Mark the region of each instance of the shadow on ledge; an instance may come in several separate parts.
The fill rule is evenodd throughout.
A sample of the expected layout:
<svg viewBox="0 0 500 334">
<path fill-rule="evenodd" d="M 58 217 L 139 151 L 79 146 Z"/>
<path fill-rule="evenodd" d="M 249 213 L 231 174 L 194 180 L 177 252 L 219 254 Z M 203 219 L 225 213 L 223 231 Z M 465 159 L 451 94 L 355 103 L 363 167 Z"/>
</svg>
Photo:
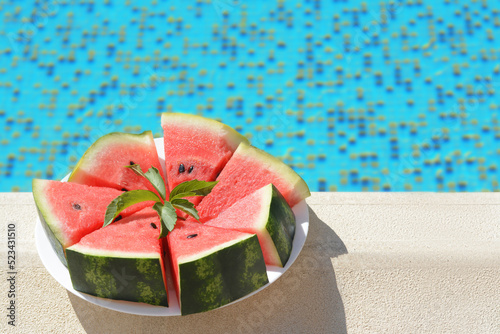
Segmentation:
<svg viewBox="0 0 500 334">
<path fill-rule="evenodd" d="M 180 317 L 154 317 L 131 315 L 109 310 L 85 301 L 67 292 L 74 310 L 86 333 L 156 333 L 160 332 L 179 333 L 229 333 L 347 333 L 344 306 L 338 288 L 331 258 L 347 253 L 345 245 L 331 228 L 317 217 L 314 211 L 309 208 L 310 222 L 308 237 L 301 253 L 295 262 L 285 274 L 267 288 L 253 296 L 226 307 L 204 313 Z"/>
</svg>

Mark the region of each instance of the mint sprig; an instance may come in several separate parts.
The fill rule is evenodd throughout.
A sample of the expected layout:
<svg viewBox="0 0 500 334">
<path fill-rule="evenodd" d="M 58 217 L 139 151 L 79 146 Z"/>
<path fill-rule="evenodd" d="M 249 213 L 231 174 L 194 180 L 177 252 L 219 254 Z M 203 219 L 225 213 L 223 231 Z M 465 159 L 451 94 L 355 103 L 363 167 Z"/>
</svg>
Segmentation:
<svg viewBox="0 0 500 334">
<path fill-rule="evenodd" d="M 218 181 L 210 182 L 206 181 L 192 180 L 184 182 L 175 187 L 170 193 L 168 202 L 166 199 L 166 188 L 165 183 L 159 172 L 155 167 L 151 167 L 145 174 L 137 163 L 125 167 L 130 169 L 140 176 L 144 177 L 149 181 L 160 196 L 154 192 L 149 190 L 134 190 L 125 192 L 114 199 L 108 206 L 105 214 L 104 227 L 112 223 L 117 216 L 125 209 L 135 204 L 146 201 L 154 201 L 153 209 L 158 213 L 161 222 L 159 238 L 165 237 L 168 233 L 174 229 L 178 217 L 175 209 L 179 209 L 199 221 L 199 217 L 198 212 L 192 203 L 183 197 L 202 196 L 209 194 Z"/>
</svg>

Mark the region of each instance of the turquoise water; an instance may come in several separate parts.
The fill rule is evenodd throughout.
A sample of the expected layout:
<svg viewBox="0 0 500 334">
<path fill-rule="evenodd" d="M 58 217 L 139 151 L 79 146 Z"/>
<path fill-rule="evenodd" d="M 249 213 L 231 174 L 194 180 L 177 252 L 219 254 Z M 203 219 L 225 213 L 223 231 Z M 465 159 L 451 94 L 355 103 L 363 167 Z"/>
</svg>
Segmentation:
<svg viewBox="0 0 500 334">
<path fill-rule="evenodd" d="M 167 111 L 182 111 L 222 120 L 250 138 L 253 144 L 281 158 L 301 174 L 313 191 L 499 191 L 500 136 L 498 90 L 500 83 L 500 5 L 493 1 L 246 1 L 242 0 L 188 1 L 0 1 L 0 158 L 0 191 L 30 191 L 32 177 L 60 179 L 71 170 L 88 146 L 101 135 L 114 131 L 141 132 L 149 129 L 161 137 L 160 114 Z"/>
</svg>

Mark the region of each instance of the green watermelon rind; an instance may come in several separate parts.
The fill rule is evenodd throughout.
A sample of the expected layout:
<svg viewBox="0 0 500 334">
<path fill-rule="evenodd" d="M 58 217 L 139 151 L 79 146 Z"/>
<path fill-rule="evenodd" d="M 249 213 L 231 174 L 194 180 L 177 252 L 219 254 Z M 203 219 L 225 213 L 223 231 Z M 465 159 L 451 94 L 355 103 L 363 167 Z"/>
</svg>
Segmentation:
<svg viewBox="0 0 500 334">
<path fill-rule="evenodd" d="M 139 134 L 132 134 L 128 133 L 116 132 L 110 133 L 103 136 L 98 139 L 88 148 L 75 167 L 69 177 L 68 182 L 75 182 L 79 176 L 87 167 L 92 165 L 92 161 L 94 160 L 94 155 L 100 152 L 110 144 L 129 142 L 134 140 L 138 143 L 145 145 L 151 145 L 155 147 L 152 131 L 148 130 L 143 132 Z"/>
<path fill-rule="evenodd" d="M 226 139 L 227 143 L 230 147 L 231 151 L 235 150 L 241 142 L 249 144 L 248 139 L 233 128 L 227 125 L 215 120 L 196 115 L 177 113 L 168 113 L 164 112 L 161 117 L 161 123 L 162 127 L 178 124 L 184 127 L 188 126 L 193 131 L 208 131 L 219 137 Z"/>
<path fill-rule="evenodd" d="M 65 242 L 65 238 L 61 231 L 60 225 L 58 218 L 53 214 L 53 210 L 43 194 L 45 187 L 50 181 L 38 179 L 33 179 L 32 183 L 33 195 L 39 217 L 43 228 L 52 246 L 58 257 L 65 267 L 67 263 L 65 256 L 64 246 Z"/>
<path fill-rule="evenodd" d="M 268 218 L 264 221 L 266 229 L 279 257 L 281 267 L 285 266 L 291 254 L 295 230 L 295 216 L 292 210 L 282 195 L 274 185 L 271 184 L 265 187 L 271 199 L 265 199 L 268 206 Z"/>
<path fill-rule="evenodd" d="M 221 246 L 199 254 L 198 259 L 183 260 L 178 263 L 179 277 L 179 293 L 181 314 L 185 315 L 204 312 L 221 307 L 247 295 L 269 283 L 265 264 L 257 236 L 253 234 L 244 237 L 233 242 L 226 243 Z"/>
<path fill-rule="evenodd" d="M 68 268 L 73 286 L 75 290 L 95 296 L 103 298 L 136 302 L 168 307 L 168 294 L 165 288 L 163 275 L 162 262 L 159 254 L 124 253 L 120 254 L 116 252 L 94 251 L 75 245 L 67 248 L 66 253 L 68 261 Z"/>
<path fill-rule="evenodd" d="M 293 169 L 283 162 L 270 154 L 256 147 L 246 143 L 241 143 L 234 153 L 234 156 L 248 157 L 255 161 L 261 162 L 263 168 L 271 170 L 281 178 L 287 181 L 287 184 L 293 184 L 294 192 L 298 198 L 305 199 L 311 195 L 309 188 L 306 183 L 299 174 L 296 173 Z"/>
</svg>

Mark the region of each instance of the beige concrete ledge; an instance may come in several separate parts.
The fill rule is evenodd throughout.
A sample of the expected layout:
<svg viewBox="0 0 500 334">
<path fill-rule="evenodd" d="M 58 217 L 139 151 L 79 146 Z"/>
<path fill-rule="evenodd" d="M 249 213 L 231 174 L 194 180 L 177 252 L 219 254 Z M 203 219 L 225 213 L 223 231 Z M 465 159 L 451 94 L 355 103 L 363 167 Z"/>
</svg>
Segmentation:
<svg viewBox="0 0 500 334">
<path fill-rule="evenodd" d="M 0 296 L 1 304 L 0 333 L 273 333 L 500 333 L 500 193 L 443 194 L 429 193 L 314 193 L 308 200 L 310 219 L 309 235 L 302 253 L 286 274 L 268 288 L 254 296 L 231 306 L 206 313 L 182 317 L 155 318 L 123 314 L 96 306 L 70 294 L 48 274 L 37 255 L 34 238 L 36 212 L 31 193 L 0 193 Z M 7 254 L 6 230 L 9 222 L 17 223 L 17 238 L 16 328 L 7 325 L 6 312 L 8 284 L 6 280 Z"/>
</svg>

